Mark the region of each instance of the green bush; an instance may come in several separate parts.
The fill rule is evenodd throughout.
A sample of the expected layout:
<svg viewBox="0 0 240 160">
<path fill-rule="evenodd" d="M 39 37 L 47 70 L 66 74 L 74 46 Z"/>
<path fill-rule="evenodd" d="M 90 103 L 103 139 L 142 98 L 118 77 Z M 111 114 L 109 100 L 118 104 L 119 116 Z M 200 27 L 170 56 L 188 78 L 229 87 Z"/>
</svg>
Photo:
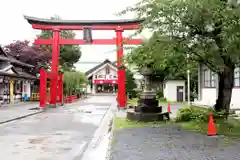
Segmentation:
<svg viewBox="0 0 240 160">
<path fill-rule="evenodd" d="M 166 102 L 167 101 L 166 98 L 162 97 L 158 99 L 160 100 L 158 101 L 162 102 Z"/>
<path fill-rule="evenodd" d="M 157 93 L 157 98 L 159 99 L 164 97 L 164 95 L 162 91 L 163 90 L 158 90 Z"/>
<path fill-rule="evenodd" d="M 209 119 L 209 115 L 211 111 L 212 113 L 212 114 L 215 120 L 218 119 L 223 119 L 223 116 L 219 115 L 217 112 L 210 108 L 209 109 L 205 108 L 197 107 L 191 106 L 193 107 L 187 107 L 179 109 L 179 112 L 178 110 L 176 121 L 178 122 L 195 121 L 202 121 L 207 122 Z"/>
</svg>

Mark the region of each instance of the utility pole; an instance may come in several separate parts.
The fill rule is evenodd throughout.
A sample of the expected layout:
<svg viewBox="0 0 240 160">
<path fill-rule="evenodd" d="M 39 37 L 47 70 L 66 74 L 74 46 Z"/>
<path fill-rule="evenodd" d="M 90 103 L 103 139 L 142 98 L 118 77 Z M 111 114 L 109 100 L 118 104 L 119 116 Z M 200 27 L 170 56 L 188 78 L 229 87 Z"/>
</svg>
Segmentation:
<svg viewBox="0 0 240 160">
<path fill-rule="evenodd" d="M 187 102 L 188 100 L 188 104 L 189 108 L 191 104 L 190 99 L 190 75 L 189 62 L 189 54 L 187 54 L 187 64 L 188 62 L 187 67 L 187 91 L 188 97 L 187 95 L 188 99 Z"/>
</svg>

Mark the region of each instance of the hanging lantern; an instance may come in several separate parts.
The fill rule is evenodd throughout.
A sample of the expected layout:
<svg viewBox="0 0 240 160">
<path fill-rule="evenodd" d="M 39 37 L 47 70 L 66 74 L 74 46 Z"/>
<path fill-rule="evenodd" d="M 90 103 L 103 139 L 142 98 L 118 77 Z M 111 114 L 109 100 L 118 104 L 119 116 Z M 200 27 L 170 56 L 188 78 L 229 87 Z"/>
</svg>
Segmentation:
<svg viewBox="0 0 240 160">
<path fill-rule="evenodd" d="M 85 27 L 83 30 L 83 40 L 87 43 L 91 43 L 93 41 L 92 36 L 92 29 L 88 27 Z"/>
</svg>

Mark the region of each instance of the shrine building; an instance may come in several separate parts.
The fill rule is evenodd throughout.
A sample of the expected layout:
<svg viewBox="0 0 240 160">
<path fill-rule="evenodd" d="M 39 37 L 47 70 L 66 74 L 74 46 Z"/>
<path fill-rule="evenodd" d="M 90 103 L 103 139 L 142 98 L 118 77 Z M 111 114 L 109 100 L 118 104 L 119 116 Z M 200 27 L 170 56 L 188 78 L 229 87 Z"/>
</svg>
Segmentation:
<svg viewBox="0 0 240 160">
<path fill-rule="evenodd" d="M 88 80 L 87 93 L 93 94 L 100 93 L 117 93 L 118 83 L 117 71 L 117 67 L 116 64 L 107 59 L 105 61 L 97 65 L 86 72 L 85 73 L 86 76 Z"/>
</svg>

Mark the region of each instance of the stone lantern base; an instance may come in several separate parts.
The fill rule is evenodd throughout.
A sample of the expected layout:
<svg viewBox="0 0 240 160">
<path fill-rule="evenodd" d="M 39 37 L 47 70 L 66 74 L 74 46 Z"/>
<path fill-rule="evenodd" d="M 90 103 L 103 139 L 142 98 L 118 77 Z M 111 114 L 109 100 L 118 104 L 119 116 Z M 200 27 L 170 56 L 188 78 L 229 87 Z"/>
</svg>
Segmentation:
<svg viewBox="0 0 240 160">
<path fill-rule="evenodd" d="M 162 113 L 162 106 L 158 106 L 159 104 L 157 99 L 156 98 L 156 93 L 152 91 L 145 91 L 140 95 L 140 99 L 138 101 L 138 105 L 136 106 L 129 106 L 129 108 L 127 111 L 127 119 L 132 120 L 143 121 L 147 122 L 154 121 L 159 121 L 164 120 L 164 117 L 169 120 L 169 113 Z"/>
</svg>

